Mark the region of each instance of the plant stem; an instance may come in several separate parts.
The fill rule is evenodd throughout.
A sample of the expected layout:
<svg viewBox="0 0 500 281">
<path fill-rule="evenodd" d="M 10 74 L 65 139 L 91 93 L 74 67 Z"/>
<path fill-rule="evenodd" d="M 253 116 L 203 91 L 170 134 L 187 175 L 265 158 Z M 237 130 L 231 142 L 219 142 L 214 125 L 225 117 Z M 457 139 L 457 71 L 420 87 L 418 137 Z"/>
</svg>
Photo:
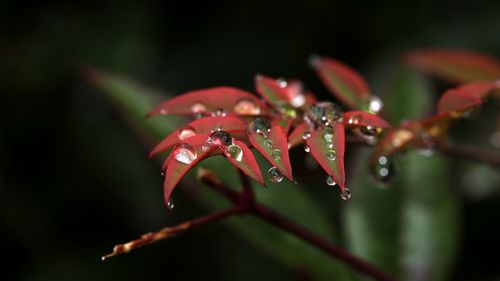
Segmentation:
<svg viewBox="0 0 500 281">
<path fill-rule="evenodd" d="M 166 227 L 157 232 L 143 234 L 140 238 L 131 241 L 124 244 L 120 244 L 115 246 L 112 253 L 106 255 L 101 258 L 103 261 L 111 257 L 121 254 L 127 253 L 143 246 L 148 245 L 184 232 L 189 229 L 205 225 L 225 218 L 237 214 L 247 213 L 248 209 L 241 205 L 235 205 L 230 208 L 181 223 L 175 226 L 170 227 Z"/>
<path fill-rule="evenodd" d="M 268 208 L 258 204 L 256 204 L 253 210 L 254 214 L 271 224 L 287 232 L 292 234 L 313 245 L 329 255 L 342 261 L 368 276 L 372 277 L 377 280 L 386 281 L 396 281 L 396 279 L 363 260 L 360 259 L 352 255 L 343 249 L 334 245 L 330 242 L 296 223 Z"/>
<path fill-rule="evenodd" d="M 493 165 L 500 166 L 500 155 L 498 152 L 485 150 L 483 149 L 472 147 L 466 147 L 448 144 L 439 146 L 439 150 L 448 155 L 453 157 L 475 161 L 479 162 L 486 163 Z"/>
</svg>

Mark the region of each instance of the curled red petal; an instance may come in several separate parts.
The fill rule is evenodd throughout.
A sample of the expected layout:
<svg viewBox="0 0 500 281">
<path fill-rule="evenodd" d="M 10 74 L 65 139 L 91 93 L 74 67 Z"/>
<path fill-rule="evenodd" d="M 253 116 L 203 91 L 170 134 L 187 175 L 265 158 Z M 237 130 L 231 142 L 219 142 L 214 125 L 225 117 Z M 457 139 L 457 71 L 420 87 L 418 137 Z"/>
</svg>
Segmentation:
<svg viewBox="0 0 500 281">
<path fill-rule="evenodd" d="M 337 98 L 347 106 L 352 109 L 360 109 L 369 99 L 371 95 L 370 91 L 363 77 L 356 71 L 342 62 L 331 58 L 317 57 L 316 56 L 311 59 L 311 64 L 328 90 Z"/>
<path fill-rule="evenodd" d="M 197 113 L 209 113 L 221 109 L 227 113 L 232 113 L 242 115 L 262 115 L 268 113 L 268 109 L 264 103 L 257 97 L 243 90 L 231 87 L 217 87 L 213 88 L 192 91 L 172 98 L 160 104 L 151 111 L 148 116 L 158 115 L 181 114 L 191 115 Z"/>
<path fill-rule="evenodd" d="M 344 126 L 340 123 L 336 123 L 333 128 L 332 148 L 328 147 L 328 143 L 325 137 L 325 134 L 329 128 L 313 131 L 307 141 L 307 145 L 309 146 L 310 152 L 313 157 L 320 165 L 334 180 L 344 192 L 345 187 L 344 155 L 345 143 L 345 137 Z M 333 157 L 328 153 L 335 153 L 335 157 Z"/>
<path fill-rule="evenodd" d="M 343 121 L 344 125 L 349 126 L 370 126 L 380 128 L 390 128 L 390 125 L 382 118 L 372 114 L 361 111 L 348 111 L 343 114 Z"/>
<path fill-rule="evenodd" d="M 281 172 L 284 176 L 293 181 L 292 170 L 289 157 L 287 137 L 283 129 L 278 125 L 272 127 L 266 139 L 262 134 L 253 133 L 249 135 L 249 140 L 253 147 L 259 151 L 267 160 Z M 265 145 L 271 141 L 273 145 Z"/>
<path fill-rule="evenodd" d="M 224 152 L 224 156 L 235 166 L 240 169 L 248 176 L 260 183 L 261 185 L 265 185 L 265 183 L 259 166 L 253 154 L 246 144 L 240 141 L 236 140 L 235 139 L 234 144 L 240 147 L 242 151 L 242 159 L 236 159 L 228 155 L 227 152 Z"/>
<path fill-rule="evenodd" d="M 245 135 L 246 129 L 246 125 L 245 121 L 235 116 L 227 116 L 223 117 L 208 117 L 192 121 L 181 129 L 175 131 L 165 138 L 150 152 L 149 157 L 153 157 L 157 154 L 167 150 L 174 145 L 182 142 L 186 139 L 196 135 L 209 133 L 214 130 L 221 129 L 228 132 L 228 133 L 238 135 L 238 136 Z"/>
<path fill-rule="evenodd" d="M 429 49 L 427 50 L 421 50 L 413 51 L 405 55 L 405 61 L 409 64 L 423 71 L 454 83 L 461 83 L 472 82 L 496 79 L 500 77 L 500 64 L 496 58 L 471 51 L 462 50 L 440 49 Z"/>
<path fill-rule="evenodd" d="M 479 82 L 463 84 L 456 88 L 458 90 L 468 94 L 473 95 L 479 98 L 483 99 L 487 98 L 487 96 L 496 90 L 500 89 L 500 79 L 494 81 Z"/>
</svg>

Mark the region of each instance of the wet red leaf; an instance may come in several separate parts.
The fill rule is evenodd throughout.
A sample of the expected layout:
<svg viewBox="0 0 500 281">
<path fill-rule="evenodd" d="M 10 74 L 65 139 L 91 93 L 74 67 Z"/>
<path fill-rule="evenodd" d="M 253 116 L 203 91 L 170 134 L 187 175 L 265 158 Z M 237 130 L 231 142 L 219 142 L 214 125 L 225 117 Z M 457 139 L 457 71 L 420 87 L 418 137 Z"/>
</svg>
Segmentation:
<svg viewBox="0 0 500 281">
<path fill-rule="evenodd" d="M 246 122 L 243 120 L 235 116 L 226 116 L 224 117 L 208 117 L 196 120 L 175 131 L 165 138 L 150 152 L 149 157 L 153 157 L 157 154 L 167 150 L 174 145 L 180 143 L 189 138 L 196 135 L 209 133 L 214 130 L 221 129 L 231 134 L 237 134 L 238 136 L 245 135 L 246 129 Z"/>
<path fill-rule="evenodd" d="M 311 132 L 311 136 L 307 140 L 307 144 L 310 148 L 310 152 L 313 157 L 327 173 L 328 175 L 332 177 L 336 184 L 344 191 L 345 187 L 344 155 L 345 143 L 345 137 L 344 126 L 340 123 L 336 123 L 330 132 L 333 132 L 332 147 L 328 147 L 326 134 L 328 133 L 329 127 Z M 334 158 L 330 153 L 334 150 Z"/>
<path fill-rule="evenodd" d="M 265 183 L 259 166 L 253 154 L 246 144 L 240 141 L 235 140 L 233 144 L 239 146 L 242 150 L 243 155 L 240 161 L 239 160 L 229 156 L 226 152 L 224 155 L 233 165 L 242 170 L 245 174 L 258 182 L 262 185 L 265 185 Z"/>
<path fill-rule="evenodd" d="M 375 115 L 371 114 L 361 111 L 348 111 L 343 114 L 343 121 L 344 125 L 349 126 L 369 126 L 373 127 L 387 129 L 385 128 L 390 128 L 390 125 L 383 119 Z"/>
<path fill-rule="evenodd" d="M 253 147 L 259 151 L 262 155 L 286 177 L 292 181 L 293 181 L 292 170 L 289 157 L 288 146 L 286 135 L 281 127 L 277 125 L 272 127 L 266 139 L 262 134 L 253 133 L 249 136 L 249 140 Z"/>
<path fill-rule="evenodd" d="M 257 97 L 243 90 L 231 87 L 218 87 L 192 91 L 172 98 L 160 104 L 151 111 L 147 116 L 159 115 L 179 114 L 192 115 L 197 113 L 208 115 L 218 110 L 222 110 L 226 113 L 244 115 L 262 115 L 268 113 L 268 109 L 264 103 Z"/>
</svg>

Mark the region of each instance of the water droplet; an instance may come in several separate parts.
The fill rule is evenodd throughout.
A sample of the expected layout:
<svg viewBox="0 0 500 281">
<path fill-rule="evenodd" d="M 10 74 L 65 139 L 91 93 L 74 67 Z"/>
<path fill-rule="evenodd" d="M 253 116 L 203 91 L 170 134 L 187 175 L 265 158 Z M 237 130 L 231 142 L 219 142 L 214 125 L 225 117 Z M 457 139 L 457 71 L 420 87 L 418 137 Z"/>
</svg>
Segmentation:
<svg viewBox="0 0 500 281">
<path fill-rule="evenodd" d="M 306 99 L 304 95 L 300 93 L 298 93 L 292 97 L 290 101 L 291 105 L 297 108 L 300 107 L 305 104 Z"/>
<path fill-rule="evenodd" d="M 212 112 L 212 116 L 217 117 L 222 117 L 226 116 L 226 112 L 223 110 L 225 109 L 219 108 L 217 109 Z"/>
<path fill-rule="evenodd" d="M 312 129 L 323 128 L 331 125 L 335 122 L 339 121 L 342 117 L 342 112 L 339 107 L 335 104 L 330 102 L 319 102 L 310 107 L 308 111 L 304 114 L 304 120 L 308 126 Z"/>
<path fill-rule="evenodd" d="M 282 154 L 280 150 L 279 149 L 275 149 L 272 151 L 272 155 L 271 155 L 274 160 L 278 160 L 280 159 Z"/>
<path fill-rule="evenodd" d="M 332 143 L 333 141 L 333 130 L 330 128 L 325 128 L 323 132 L 323 139 L 328 143 Z"/>
<path fill-rule="evenodd" d="M 292 105 L 287 103 L 288 102 L 279 102 L 278 105 L 278 109 L 279 111 L 283 116 L 293 118 L 297 118 L 297 111 Z"/>
<path fill-rule="evenodd" d="M 264 141 L 264 145 L 267 147 L 271 148 L 273 146 L 273 142 L 270 140 L 267 139 Z"/>
<path fill-rule="evenodd" d="M 234 107 L 234 111 L 239 114 L 244 115 L 256 115 L 260 114 L 260 108 L 255 102 L 248 98 L 243 98 L 238 101 Z"/>
<path fill-rule="evenodd" d="M 336 183 L 332 177 L 328 175 L 326 178 L 326 181 L 327 185 L 331 186 L 335 186 L 336 184 Z"/>
<path fill-rule="evenodd" d="M 329 149 L 333 149 L 333 143 L 331 142 L 327 142 L 326 145 Z"/>
<path fill-rule="evenodd" d="M 341 195 L 340 195 L 343 200 L 349 200 L 351 197 L 351 193 L 349 189 L 345 188 L 341 193 Z"/>
<path fill-rule="evenodd" d="M 164 170 L 162 170 L 160 174 L 162 176 L 160 177 L 165 177 L 166 175 L 166 171 Z"/>
<path fill-rule="evenodd" d="M 179 130 L 179 132 L 178 137 L 181 141 L 189 138 L 195 135 L 197 135 L 192 127 L 187 127 Z"/>
<path fill-rule="evenodd" d="M 174 158 L 178 161 L 182 163 L 187 164 L 189 165 L 191 162 L 197 158 L 197 153 L 193 146 L 192 146 L 188 144 L 179 144 L 175 149 L 173 153 L 174 153 Z"/>
<path fill-rule="evenodd" d="M 220 147 L 225 147 L 229 145 L 233 144 L 233 139 L 231 135 L 225 131 L 219 130 L 221 131 L 216 131 L 212 133 L 207 141 L 208 143 L 216 145 Z"/>
<path fill-rule="evenodd" d="M 212 144 L 208 142 L 206 142 L 206 143 L 202 145 L 202 151 L 205 152 L 209 150 Z"/>
<path fill-rule="evenodd" d="M 271 167 L 268 171 L 270 181 L 274 183 L 278 183 L 282 181 L 284 177 L 283 176 L 279 170 L 275 167 Z"/>
<path fill-rule="evenodd" d="M 277 83 L 281 88 L 286 88 L 288 84 L 286 80 L 282 79 L 279 79 L 278 78 Z"/>
<path fill-rule="evenodd" d="M 243 155 L 243 151 L 241 147 L 237 145 L 232 144 L 227 147 L 225 151 L 227 156 L 232 158 L 239 162 L 242 161 Z"/>
<path fill-rule="evenodd" d="M 363 122 L 363 117 L 359 114 L 354 114 L 351 116 L 350 117 L 348 121 L 348 124 L 353 125 L 357 125 L 361 124 L 362 120 Z"/>
<path fill-rule="evenodd" d="M 302 138 L 305 140 L 309 139 L 311 137 L 311 133 L 308 131 L 307 131 L 303 134 Z"/>
<path fill-rule="evenodd" d="M 220 124 L 218 124 L 211 129 L 211 133 L 218 132 L 216 131 L 221 131 L 222 129 L 222 125 Z"/>
<path fill-rule="evenodd" d="M 377 127 L 371 126 L 364 126 L 363 128 L 362 126 L 360 130 L 363 135 L 367 137 L 371 137 L 379 135 L 382 131 L 382 129 Z"/>
<path fill-rule="evenodd" d="M 307 145 L 304 146 L 304 151 L 308 153 L 310 152 L 310 147 Z"/>
<path fill-rule="evenodd" d="M 326 155 L 326 156 L 328 160 L 332 161 L 336 160 L 336 151 L 334 150 L 329 150 Z"/>
<path fill-rule="evenodd" d="M 383 104 L 380 98 L 376 96 L 372 96 L 369 101 L 368 104 L 368 112 L 372 114 L 376 114 L 380 112 L 382 110 L 383 106 Z"/>
<path fill-rule="evenodd" d="M 254 132 L 261 135 L 265 138 L 269 137 L 268 136 L 267 134 L 269 133 L 271 125 L 270 124 L 267 119 L 261 118 L 255 118 L 255 119 L 249 123 L 248 128 L 249 133 L 253 133 Z"/>
<path fill-rule="evenodd" d="M 171 198 L 169 198 L 167 204 L 168 211 L 169 210 L 173 210 L 175 206 L 174 200 Z"/>
<path fill-rule="evenodd" d="M 206 108 L 204 104 L 200 102 L 196 102 L 198 103 L 194 103 L 191 107 L 191 111 L 194 113 L 201 113 L 206 111 Z"/>
<path fill-rule="evenodd" d="M 387 156 L 381 155 L 383 156 L 380 156 L 372 163 L 370 168 L 372 175 L 377 181 L 382 182 L 387 182 L 391 180 L 395 173 L 394 172 L 394 166 L 392 158 Z"/>
</svg>

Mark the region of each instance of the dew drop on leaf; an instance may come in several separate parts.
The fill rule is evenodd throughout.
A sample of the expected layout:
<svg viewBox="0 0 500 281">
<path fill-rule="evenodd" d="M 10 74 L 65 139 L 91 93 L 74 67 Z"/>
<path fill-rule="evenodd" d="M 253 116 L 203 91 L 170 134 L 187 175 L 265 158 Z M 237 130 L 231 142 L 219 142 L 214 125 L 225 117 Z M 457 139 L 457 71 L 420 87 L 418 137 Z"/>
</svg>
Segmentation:
<svg viewBox="0 0 500 281">
<path fill-rule="evenodd" d="M 266 119 L 262 118 L 259 117 L 250 122 L 248 126 L 249 133 L 256 133 L 261 135 L 265 138 L 269 137 L 268 136 L 267 134 L 269 133 L 271 125 L 270 124 Z"/>
<path fill-rule="evenodd" d="M 270 181 L 274 183 L 278 183 L 282 181 L 284 177 L 283 176 L 279 170 L 275 167 L 271 167 L 268 171 Z"/>
<path fill-rule="evenodd" d="M 306 99 L 304 95 L 300 93 L 299 93 L 291 97 L 290 103 L 293 107 L 297 108 L 300 107 L 305 104 Z"/>
<path fill-rule="evenodd" d="M 340 108 L 336 104 L 329 102 L 319 102 L 310 107 L 308 111 L 305 113 L 304 120 L 308 126 L 312 129 L 323 128 L 326 126 L 331 126 L 334 122 L 339 121 L 342 117 L 342 112 Z"/>
<path fill-rule="evenodd" d="M 341 195 L 340 195 L 343 200 L 349 200 L 351 197 L 351 193 L 349 189 L 345 188 L 341 193 Z"/>
<path fill-rule="evenodd" d="M 197 153 L 193 146 L 192 146 L 188 144 L 179 144 L 175 149 L 173 153 L 174 153 L 174 159 L 178 161 L 185 164 L 189 164 L 194 160 L 197 158 Z"/>
<path fill-rule="evenodd" d="M 165 177 L 166 175 L 166 171 L 164 170 L 162 170 L 160 174 L 162 176 L 160 177 Z"/>
<path fill-rule="evenodd" d="M 334 150 L 329 150 L 326 155 L 326 158 L 331 161 L 337 160 L 336 159 L 336 151 Z"/>
<path fill-rule="evenodd" d="M 330 186 L 335 186 L 336 184 L 336 183 L 332 177 L 328 175 L 326 178 L 326 184 Z"/>
<path fill-rule="evenodd" d="M 264 145 L 267 147 L 271 148 L 273 146 L 273 142 L 270 140 L 267 139 L 264 141 Z"/>
<path fill-rule="evenodd" d="M 283 79 L 280 79 L 276 80 L 277 84 L 282 88 L 286 88 L 288 85 L 287 81 Z"/>
<path fill-rule="evenodd" d="M 332 143 L 333 141 L 333 130 L 330 128 L 325 128 L 323 134 L 323 139 L 328 143 Z"/>
<path fill-rule="evenodd" d="M 175 206 L 174 200 L 171 198 L 169 198 L 167 204 L 167 209 L 169 210 L 173 210 Z"/>
<path fill-rule="evenodd" d="M 233 144 L 232 144 L 228 146 L 225 151 L 227 156 L 232 158 L 239 162 L 242 161 L 243 155 L 243 151 L 241 147 L 237 145 Z"/>
<path fill-rule="evenodd" d="M 353 125 L 358 125 L 363 121 L 363 117 L 359 114 L 354 114 L 349 118 L 348 123 L 348 124 Z"/>
<path fill-rule="evenodd" d="M 368 104 L 367 109 L 368 109 L 367 111 L 372 114 L 376 114 L 380 112 L 382 110 L 383 106 L 383 104 L 380 98 L 376 96 L 372 96 L 369 101 Z"/>
<path fill-rule="evenodd" d="M 363 135 L 364 136 L 369 137 L 373 137 L 378 135 L 383 131 L 381 130 L 383 129 L 372 126 L 362 126 L 360 130 Z"/>
<path fill-rule="evenodd" d="M 279 160 L 281 157 L 282 153 L 279 149 L 275 149 L 272 151 L 272 155 L 271 155 L 274 160 Z"/>
<path fill-rule="evenodd" d="M 305 140 L 306 140 L 310 138 L 311 137 L 311 133 L 308 131 L 306 131 L 303 135 L 302 137 L 304 141 Z"/>
<path fill-rule="evenodd" d="M 220 108 L 218 109 L 217 109 L 212 112 L 212 116 L 217 117 L 222 117 L 226 116 L 226 111 L 225 113 L 224 109 Z"/>
<path fill-rule="evenodd" d="M 304 146 L 304 151 L 308 153 L 310 152 L 310 147 L 307 145 Z"/>
<path fill-rule="evenodd" d="M 248 98 L 242 98 L 236 103 L 234 107 L 234 111 L 238 114 L 245 115 L 256 115 L 260 114 L 260 110 L 261 111 L 259 106 L 255 104 L 255 102 Z"/>
<path fill-rule="evenodd" d="M 233 139 L 231 135 L 227 132 L 222 130 L 218 130 L 214 132 L 213 132 L 208 139 L 207 142 L 208 143 L 212 145 L 216 145 L 220 147 L 225 147 L 229 145 L 233 144 Z"/>
<path fill-rule="evenodd" d="M 193 128 L 191 127 L 187 127 L 179 130 L 179 132 L 178 136 L 179 140 L 184 140 L 193 136 L 196 135 L 196 134 Z"/>
<path fill-rule="evenodd" d="M 198 103 L 194 103 L 191 107 L 191 111 L 196 114 L 197 113 L 201 113 L 206 111 L 206 108 L 204 104 L 200 102 L 196 102 Z"/>
</svg>

